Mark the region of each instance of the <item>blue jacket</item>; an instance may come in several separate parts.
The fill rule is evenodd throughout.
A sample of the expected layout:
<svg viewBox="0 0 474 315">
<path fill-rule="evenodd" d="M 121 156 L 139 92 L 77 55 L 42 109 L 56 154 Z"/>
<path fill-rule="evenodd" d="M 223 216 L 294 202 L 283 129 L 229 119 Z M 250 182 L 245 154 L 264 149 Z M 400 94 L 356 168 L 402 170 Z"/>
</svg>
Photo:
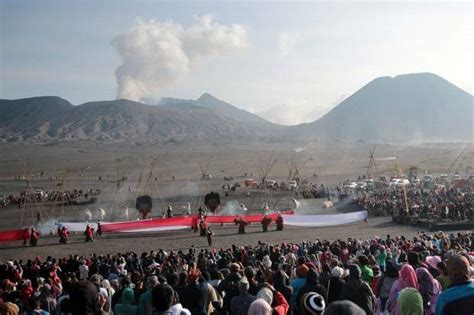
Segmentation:
<svg viewBox="0 0 474 315">
<path fill-rule="evenodd" d="M 435 315 L 470 315 L 474 314 L 474 281 L 469 281 L 463 284 L 454 285 L 442 293 L 438 298 L 436 306 Z"/>
</svg>

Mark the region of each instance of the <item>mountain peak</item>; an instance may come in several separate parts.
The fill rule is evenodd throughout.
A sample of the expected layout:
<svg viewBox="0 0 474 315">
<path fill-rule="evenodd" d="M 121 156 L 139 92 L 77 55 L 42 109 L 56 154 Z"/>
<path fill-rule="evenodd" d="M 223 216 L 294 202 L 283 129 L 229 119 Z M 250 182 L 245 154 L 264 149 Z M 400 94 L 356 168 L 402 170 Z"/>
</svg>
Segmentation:
<svg viewBox="0 0 474 315">
<path fill-rule="evenodd" d="M 220 101 L 219 99 L 207 92 L 203 93 L 197 100 L 198 101 Z"/>
</svg>

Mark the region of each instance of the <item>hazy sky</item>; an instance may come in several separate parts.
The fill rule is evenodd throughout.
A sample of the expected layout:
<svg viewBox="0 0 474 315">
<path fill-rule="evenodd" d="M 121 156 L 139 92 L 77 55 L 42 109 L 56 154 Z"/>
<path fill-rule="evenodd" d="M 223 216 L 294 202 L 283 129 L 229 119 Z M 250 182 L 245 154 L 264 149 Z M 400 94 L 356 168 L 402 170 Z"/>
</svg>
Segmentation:
<svg viewBox="0 0 474 315">
<path fill-rule="evenodd" d="M 473 2 L 444 3 L 440 2 L 363 2 L 326 2 L 286 3 L 265 1 L 224 3 L 220 2 L 94 1 L 1 1 L 0 5 L 0 98 L 18 98 L 42 95 L 58 95 L 76 104 L 96 100 L 114 99 L 118 96 L 154 102 L 162 96 L 195 99 L 205 92 L 278 123 L 293 124 L 312 121 L 320 117 L 346 97 L 376 77 L 418 72 L 434 72 L 469 92 L 473 93 Z"/>
</svg>

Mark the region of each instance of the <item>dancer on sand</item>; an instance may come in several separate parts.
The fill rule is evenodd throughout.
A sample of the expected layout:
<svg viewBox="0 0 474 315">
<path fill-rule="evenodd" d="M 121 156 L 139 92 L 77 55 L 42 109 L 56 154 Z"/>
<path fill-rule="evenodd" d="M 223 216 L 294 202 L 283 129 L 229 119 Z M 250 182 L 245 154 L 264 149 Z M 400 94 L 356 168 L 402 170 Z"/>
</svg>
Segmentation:
<svg viewBox="0 0 474 315">
<path fill-rule="evenodd" d="M 36 246 L 39 239 L 39 232 L 36 231 L 35 228 L 32 227 L 30 233 L 30 244 L 32 247 Z"/>
<path fill-rule="evenodd" d="M 215 234 L 214 233 L 210 227 L 208 227 L 207 230 L 207 237 L 208 245 L 211 246 L 212 246 L 212 238 Z"/>
</svg>

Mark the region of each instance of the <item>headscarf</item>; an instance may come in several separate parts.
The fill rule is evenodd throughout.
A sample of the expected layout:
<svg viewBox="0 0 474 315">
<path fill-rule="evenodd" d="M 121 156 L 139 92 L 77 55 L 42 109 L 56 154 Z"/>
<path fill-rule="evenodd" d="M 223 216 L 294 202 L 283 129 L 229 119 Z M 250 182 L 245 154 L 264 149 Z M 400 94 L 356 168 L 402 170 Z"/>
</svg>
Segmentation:
<svg viewBox="0 0 474 315">
<path fill-rule="evenodd" d="M 423 306 L 423 300 L 421 294 L 415 289 L 410 287 L 404 289 L 400 291 L 399 296 L 397 301 L 399 305 L 400 309 L 400 313 L 406 315 L 423 315 L 424 311 Z"/>
<path fill-rule="evenodd" d="M 401 286 L 400 288 L 402 289 L 408 287 L 412 287 L 416 289 L 418 289 L 418 284 L 416 275 L 415 271 L 412 266 L 408 264 L 404 264 L 401 269 L 400 272 L 400 276 L 399 281 Z"/>
<path fill-rule="evenodd" d="M 340 278 L 342 277 L 344 273 L 344 269 L 340 267 L 337 266 L 333 268 L 331 272 L 331 276 L 336 278 Z"/>
<path fill-rule="evenodd" d="M 269 305 L 271 305 L 273 301 L 273 294 L 271 290 L 265 287 L 261 289 L 260 289 L 257 294 L 257 298 L 265 300 Z"/>
<path fill-rule="evenodd" d="M 271 306 L 263 299 L 259 298 L 252 302 L 248 310 L 248 315 L 272 315 L 272 310 Z"/>
<path fill-rule="evenodd" d="M 419 285 L 419 289 L 420 293 L 432 295 L 435 294 L 435 281 L 436 281 L 431 274 L 426 268 L 422 267 L 416 270 L 416 273 Z"/>
</svg>

